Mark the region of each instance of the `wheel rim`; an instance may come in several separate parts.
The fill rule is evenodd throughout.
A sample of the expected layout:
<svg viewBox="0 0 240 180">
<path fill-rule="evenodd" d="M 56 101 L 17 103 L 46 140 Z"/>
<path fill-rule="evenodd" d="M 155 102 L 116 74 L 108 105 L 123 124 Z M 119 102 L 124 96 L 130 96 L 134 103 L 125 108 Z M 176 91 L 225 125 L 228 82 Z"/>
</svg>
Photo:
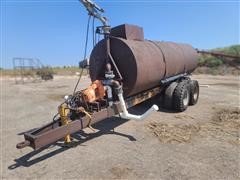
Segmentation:
<svg viewBox="0 0 240 180">
<path fill-rule="evenodd" d="M 184 93 L 183 104 L 185 106 L 187 106 L 189 102 L 189 93 L 187 91 Z"/>
<path fill-rule="evenodd" d="M 198 89 L 196 87 L 193 95 L 194 100 L 196 101 L 198 97 Z"/>
</svg>

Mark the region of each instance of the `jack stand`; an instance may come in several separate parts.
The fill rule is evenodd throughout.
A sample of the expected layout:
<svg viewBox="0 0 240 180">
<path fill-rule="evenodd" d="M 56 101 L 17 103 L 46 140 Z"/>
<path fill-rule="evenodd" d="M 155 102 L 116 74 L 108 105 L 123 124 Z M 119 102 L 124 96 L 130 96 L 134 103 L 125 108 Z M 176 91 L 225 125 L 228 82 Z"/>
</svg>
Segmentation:
<svg viewBox="0 0 240 180">
<path fill-rule="evenodd" d="M 66 104 L 61 104 L 63 105 L 60 105 L 58 109 L 60 116 L 62 125 L 66 125 L 69 124 L 68 115 L 70 111 Z M 70 134 L 67 134 L 64 139 L 65 144 L 67 144 L 71 143 L 71 139 Z"/>
</svg>

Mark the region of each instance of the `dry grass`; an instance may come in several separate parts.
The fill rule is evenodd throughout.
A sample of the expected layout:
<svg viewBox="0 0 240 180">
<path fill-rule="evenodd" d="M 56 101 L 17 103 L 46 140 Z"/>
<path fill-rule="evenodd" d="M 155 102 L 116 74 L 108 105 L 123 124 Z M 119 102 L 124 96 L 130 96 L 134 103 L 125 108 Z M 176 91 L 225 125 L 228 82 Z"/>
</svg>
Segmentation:
<svg viewBox="0 0 240 180">
<path fill-rule="evenodd" d="M 148 127 L 153 134 L 158 138 L 160 142 L 165 143 L 172 143 L 176 142 L 179 143 L 183 143 L 190 142 L 193 136 L 200 130 L 199 126 L 190 124 L 178 124 L 172 125 L 154 122 L 150 122 L 150 123 L 148 126 Z"/>
<path fill-rule="evenodd" d="M 110 172 L 113 174 L 114 178 L 119 179 L 126 179 L 127 175 L 133 170 L 127 167 L 116 166 L 118 167 L 114 167 L 110 169 Z"/>
<path fill-rule="evenodd" d="M 152 133 L 152 134 L 158 138 L 160 142 L 165 143 L 175 143 L 173 142 L 182 143 L 186 143 L 191 141 L 193 136 L 207 137 L 211 137 L 216 139 L 220 141 L 226 141 L 230 143 L 236 145 L 240 144 L 239 132 L 240 134 L 240 109 L 235 109 L 221 109 L 215 112 L 214 116 L 210 121 L 205 123 L 201 125 L 185 124 L 177 124 L 173 125 L 155 122 L 151 122 L 148 124 L 148 128 Z M 179 118 L 177 115 L 175 118 Z"/>
<path fill-rule="evenodd" d="M 80 73 L 81 71 L 81 69 L 77 67 L 68 67 L 64 68 L 60 67 L 54 67 L 50 70 L 52 70 L 54 75 L 59 75 L 63 76 L 76 75 L 76 73 Z M 19 71 L 15 71 L 12 69 L 3 69 L 5 70 L 0 70 L 0 76 L 16 77 L 15 76 L 15 74 L 20 75 L 19 73 L 20 73 Z M 27 70 L 25 71 L 26 75 L 32 75 L 36 74 L 36 71 L 38 70 L 31 71 L 33 70 Z M 85 69 L 84 68 L 83 75 L 87 75 L 87 70 Z"/>
<path fill-rule="evenodd" d="M 236 109 L 221 109 L 217 111 L 216 112 L 213 117 L 211 121 L 202 125 L 201 128 L 201 135 L 204 136 L 207 134 L 209 136 L 217 139 L 221 141 L 227 141 L 235 145 L 240 144 L 240 138 L 239 140 L 240 130 L 240 109 L 238 108 L 234 108 Z"/>
<path fill-rule="evenodd" d="M 213 68 L 202 66 L 201 68 L 200 66 L 192 73 L 197 74 L 203 74 L 218 75 L 234 75 L 238 76 L 240 75 L 240 71 L 234 67 L 227 67 L 221 66 Z"/>
<path fill-rule="evenodd" d="M 240 110 L 239 108 L 236 108 L 232 109 L 222 109 L 216 112 L 216 113 L 212 120 L 214 121 L 212 122 L 222 123 L 226 122 L 231 124 L 233 124 L 231 123 L 236 124 L 236 125 L 239 129 L 240 125 Z"/>
</svg>

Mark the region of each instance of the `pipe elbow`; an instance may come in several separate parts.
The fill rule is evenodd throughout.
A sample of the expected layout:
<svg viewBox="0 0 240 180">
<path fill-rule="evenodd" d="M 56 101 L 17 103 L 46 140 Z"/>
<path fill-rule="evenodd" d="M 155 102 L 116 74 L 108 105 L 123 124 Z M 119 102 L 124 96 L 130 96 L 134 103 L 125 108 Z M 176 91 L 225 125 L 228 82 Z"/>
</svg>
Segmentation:
<svg viewBox="0 0 240 180">
<path fill-rule="evenodd" d="M 119 82 L 120 81 L 112 80 L 112 82 L 111 82 L 114 87 L 116 88 L 120 88 L 121 86 Z"/>
<path fill-rule="evenodd" d="M 123 96 L 123 94 L 121 93 L 119 93 L 118 96 L 120 102 L 120 106 L 121 106 L 123 112 L 121 113 L 120 114 L 121 117 L 127 119 L 138 120 L 142 120 L 144 119 L 152 113 L 152 112 L 157 111 L 159 110 L 158 106 L 154 104 L 153 106 L 144 113 L 142 115 L 138 115 L 130 114 L 127 109 Z"/>
<path fill-rule="evenodd" d="M 120 116 L 126 119 L 138 120 L 142 120 L 144 119 L 152 113 L 152 112 L 157 111 L 159 110 L 158 106 L 154 104 L 151 108 L 147 110 L 144 114 L 140 115 L 134 115 L 127 112 L 128 113 L 120 113 Z"/>
</svg>

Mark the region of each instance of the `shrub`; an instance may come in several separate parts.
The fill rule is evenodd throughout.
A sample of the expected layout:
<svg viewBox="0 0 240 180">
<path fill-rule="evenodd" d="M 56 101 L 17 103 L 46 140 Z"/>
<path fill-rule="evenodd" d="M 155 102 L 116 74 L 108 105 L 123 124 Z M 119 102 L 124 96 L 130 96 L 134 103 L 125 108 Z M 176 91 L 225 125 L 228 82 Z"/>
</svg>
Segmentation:
<svg viewBox="0 0 240 180">
<path fill-rule="evenodd" d="M 39 69 L 36 74 L 42 78 L 44 80 L 48 80 L 53 79 L 53 75 L 54 73 L 52 68 L 48 67 L 43 67 Z"/>
</svg>

